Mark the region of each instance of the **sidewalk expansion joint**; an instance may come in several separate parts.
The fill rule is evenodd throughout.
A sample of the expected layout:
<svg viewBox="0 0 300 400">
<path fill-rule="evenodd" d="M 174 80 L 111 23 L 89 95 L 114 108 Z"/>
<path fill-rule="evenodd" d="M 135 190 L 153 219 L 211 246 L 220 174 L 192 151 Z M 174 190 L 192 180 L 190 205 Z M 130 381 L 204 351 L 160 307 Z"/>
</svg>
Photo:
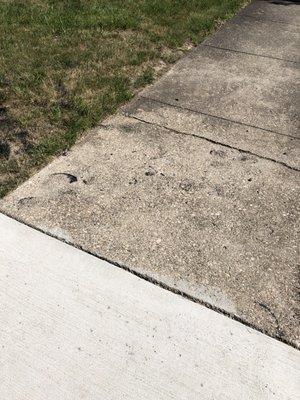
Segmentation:
<svg viewBox="0 0 300 400">
<path fill-rule="evenodd" d="M 299 168 L 293 167 L 281 161 L 272 158 L 259 155 L 248 150 L 244 150 L 233 146 L 210 139 L 204 136 L 197 135 L 193 133 L 189 133 L 181 131 L 176 130 L 172 128 L 167 127 L 163 125 L 151 122 L 145 120 L 130 114 L 131 113 L 125 113 L 126 116 L 136 120 L 150 125 L 159 127 L 175 133 L 178 134 L 187 136 L 191 136 L 197 139 L 202 139 L 214 144 L 218 145 L 234 150 L 254 156 L 258 157 L 258 158 L 273 162 L 281 165 L 291 170 L 299 172 L 300 170 Z"/>
<path fill-rule="evenodd" d="M 174 294 L 182 297 L 197 304 L 201 305 L 222 315 L 242 324 L 263 334 L 271 338 L 279 341 L 300 351 L 300 346 L 281 336 L 281 333 L 273 335 L 261 328 L 249 322 L 243 318 L 238 316 L 219 307 L 217 307 L 209 303 L 178 289 L 156 279 L 147 274 L 142 273 L 133 268 L 88 250 L 81 246 L 73 243 L 67 240 L 24 221 L 4 211 L 0 211 L 5 215 L 33 229 L 73 247 L 112 265 L 134 275 L 141 279 L 157 286 Z"/>
<path fill-rule="evenodd" d="M 274 131 L 270 129 L 264 128 L 257 126 L 238 121 L 232 120 L 228 118 L 215 115 L 200 111 L 196 110 L 192 108 L 182 106 L 170 103 L 166 101 L 159 100 L 151 97 L 140 95 L 139 98 L 152 101 L 163 105 L 168 106 L 175 108 L 180 109 L 184 111 L 188 111 L 192 112 L 196 114 L 203 115 L 213 118 L 236 124 L 244 126 L 261 130 L 267 132 L 283 136 L 288 137 L 295 140 L 300 140 L 297 136 L 291 135 L 285 133 Z"/>
<path fill-rule="evenodd" d="M 203 44 L 200 45 L 203 46 L 208 47 L 220 50 L 227 51 L 235 53 L 242 54 L 259 57 L 269 59 L 287 62 L 296 64 L 300 64 L 300 62 L 292 60 L 285 59 L 277 57 L 269 56 L 261 54 L 256 53 L 252 53 L 244 51 L 233 49 L 226 48 L 212 45 L 203 43 Z"/>
</svg>

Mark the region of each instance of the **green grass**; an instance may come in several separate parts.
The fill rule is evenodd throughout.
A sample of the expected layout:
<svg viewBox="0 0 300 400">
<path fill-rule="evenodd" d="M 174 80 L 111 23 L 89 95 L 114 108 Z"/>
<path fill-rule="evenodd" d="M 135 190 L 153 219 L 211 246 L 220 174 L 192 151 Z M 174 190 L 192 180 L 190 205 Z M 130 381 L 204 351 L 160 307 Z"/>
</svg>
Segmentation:
<svg viewBox="0 0 300 400">
<path fill-rule="evenodd" d="M 78 135 L 97 124 L 106 116 L 113 113 L 123 103 L 129 100 L 137 90 L 148 84 L 171 63 L 176 61 L 191 45 L 198 43 L 223 20 L 231 17 L 246 0 L 58 0 L 0 0 L 0 197 L 10 191 L 53 157 L 74 144 Z"/>
</svg>

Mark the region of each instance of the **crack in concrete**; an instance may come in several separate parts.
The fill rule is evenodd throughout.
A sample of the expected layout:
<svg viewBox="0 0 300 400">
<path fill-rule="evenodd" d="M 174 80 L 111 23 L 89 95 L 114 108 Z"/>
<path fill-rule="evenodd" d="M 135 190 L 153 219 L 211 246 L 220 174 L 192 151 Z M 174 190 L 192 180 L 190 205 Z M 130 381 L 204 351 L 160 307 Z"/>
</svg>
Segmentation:
<svg viewBox="0 0 300 400">
<path fill-rule="evenodd" d="M 150 125 L 159 127 L 175 133 L 178 134 L 187 136 L 191 136 L 198 139 L 202 139 L 214 144 L 218 145 L 234 150 L 254 156 L 255 156 L 262 159 L 273 162 L 283 166 L 291 170 L 299 172 L 300 170 L 299 168 L 293 167 L 281 161 L 268 157 L 259 155 L 248 150 L 244 150 L 233 146 L 210 139 L 204 136 L 197 135 L 192 133 L 188 133 L 181 131 L 176 130 L 157 123 L 150 122 L 143 119 L 135 116 L 129 113 L 125 113 L 126 116 L 136 120 Z"/>
<path fill-rule="evenodd" d="M 284 334 L 280 326 L 279 321 L 276 315 L 271 309 L 270 307 L 265 304 L 261 302 L 254 302 L 257 304 L 264 310 L 272 317 L 276 324 L 276 335 L 277 337 L 281 337 L 285 335 Z"/>
<path fill-rule="evenodd" d="M 180 109 L 184 111 L 188 111 L 192 112 L 196 114 L 204 115 L 209 117 L 240 125 L 257 129 L 275 134 L 291 138 L 295 140 L 300 140 L 297 136 L 295 136 L 287 134 L 281 132 L 277 132 L 270 129 L 264 128 L 257 126 L 233 120 L 226 118 L 203 112 L 190 108 L 177 105 L 160 100 L 145 96 L 142 95 L 138 96 L 142 99 L 148 100 L 167 106 Z M 130 116 L 126 111 L 124 115 Z M 166 128 L 169 129 L 171 128 Z"/>
<path fill-rule="evenodd" d="M 146 281 L 172 293 L 180 296 L 188 300 L 212 310 L 229 318 L 261 333 L 271 338 L 279 341 L 300 351 L 300 346 L 284 337 L 271 334 L 265 330 L 232 313 L 220 308 L 178 289 L 173 287 L 150 276 L 150 275 L 139 272 L 133 268 L 88 250 L 81 246 L 73 243 L 41 228 L 37 227 L 3 211 L 1 211 L 4 215 L 44 234 L 82 251 L 99 259 L 109 263 Z"/>
<path fill-rule="evenodd" d="M 203 46 L 226 51 L 243 54 L 270 59 L 276 60 L 293 63 L 298 64 L 300 63 L 297 61 L 290 60 L 277 57 L 262 55 L 264 54 L 252 53 L 240 50 L 231 49 L 217 46 L 212 45 L 203 43 L 201 46 Z"/>
</svg>

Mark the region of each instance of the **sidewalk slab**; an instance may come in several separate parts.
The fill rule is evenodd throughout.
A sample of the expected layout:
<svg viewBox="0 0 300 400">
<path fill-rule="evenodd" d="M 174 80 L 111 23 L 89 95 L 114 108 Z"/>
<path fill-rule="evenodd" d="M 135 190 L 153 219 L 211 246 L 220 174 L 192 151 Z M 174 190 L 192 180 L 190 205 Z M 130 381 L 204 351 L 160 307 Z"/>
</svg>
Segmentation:
<svg viewBox="0 0 300 400">
<path fill-rule="evenodd" d="M 123 399 L 164 400 L 207 400 L 211 399 L 238 400 L 294 400 L 300 395 L 299 374 L 300 354 L 297 350 L 204 307 L 147 282 L 125 271 L 23 225 L 0 214 L 0 310 L 1 328 L 0 376 L 2 397 L 10 400 L 62 400 L 89 400 L 94 399 L 117 400 Z"/>
<path fill-rule="evenodd" d="M 295 63 L 218 49 L 202 45 L 197 48 L 186 57 L 179 61 L 168 73 L 153 86 L 148 88 L 142 92 L 142 96 L 180 107 L 241 123 L 255 127 L 291 136 L 299 136 L 299 86 L 297 82 L 299 75 L 299 67 Z"/>
<path fill-rule="evenodd" d="M 240 12 L 240 15 L 244 15 L 255 19 L 259 19 L 272 22 L 273 21 L 280 22 L 287 25 L 294 25 L 299 27 L 300 25 L 299 0 L 256 0 L 252 2 Z"/>
<path fill-rule="evenodd" d="M 271 132 L 222 119 L 202 114 L 178 107 L 168 105 L 142 97 L 138 97 L 123 108 L 126 115 L 139 119 L 146 122 L 163 126 L 169 129 L 173 129 L 179 132 L 208 139 L 217 143 L 257 155 L 263 158 L 268 158 L 294 169 L 300 170 L 300 138 L 296 138 Z"/>
<path fill-rule="evenodd" d="M 273 57 L 289 61 L 300 62 L 300 46 L 299 41 L 300 27 L 285 25 L 278 23 L 270 23 L 269 21 L 255 20 L 246 16 L 238 16 L 227 23 L 213 35 L 209 36 L 203 43 L 203 44 L 225 49 L 259 55 L 265 57 Z"/>
<path fill-rule="evenodd" d="M 115 115 L 74 147 L 71 152 L 57 160 L 1 201 L 3 211 L 94 253 L 132 269 L 235 315 L 263 331 L 299 347 L 300 343 L 298 288 L 298 253 L 299 193 L 299 116 L 298 63 L 201 45 L 178 63 L 170 72 L 153 86 L 142 92 L 142 97 L 126 107 L 128 117 Z M 258 21 L 270 24 L 269 33 L 275 23 L 268 17 L 280 16 L 283 31 L 294 32 L 300 9 L 293 0 L 280 5 L 275 1 L 255 2 L 239 14 L 241 19 L 246 14 L 250 33 L 246 42 L 241 35 L 235 35 L 237 48 L 256 46 L 261 33 L 257 28 Z M 274 49 L 268 41 L 263 48 L 269 51 Z"/>
<path fill-rule="evenodd" d="M 268 333 L 299 344 L 299 325 L 296 317 L 298 308 L 297 295 L 298 278 L 297 273 L 298 248 L 297 231 L 299 204 L 299 173 L 277 163 L 221 146 L 196 137 L 181 134 L 127 117 L 115 116 L 75 146 L 68 155 L 60 157 L 4 199 L 0 205 L 4 211 L 24 221 L 67 240 L 89 251 L 124 265 L 235 314 Z"/>
</svg>

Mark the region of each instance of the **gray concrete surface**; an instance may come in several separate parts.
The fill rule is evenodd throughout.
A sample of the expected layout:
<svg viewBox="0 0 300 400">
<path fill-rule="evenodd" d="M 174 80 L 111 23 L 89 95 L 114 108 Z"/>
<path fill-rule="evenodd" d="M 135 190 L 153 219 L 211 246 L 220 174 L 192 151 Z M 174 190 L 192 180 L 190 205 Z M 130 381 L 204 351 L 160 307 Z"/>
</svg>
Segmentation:
<svg viewBox="0 0 300 400">
<path fill-rule="evenodd" d="M 145 97 L 164 102 L 170 105 L 178 106 L 199 112 L 264 129 L 291 136 L 299 136 L 299 121 L 298 117 L 299 101 L 299 87 L 297 83 L 299 76 L 299 68 L 297 63 L 267 58 L 210 47 L 202 45 L 193 51 L 186 57 L 181 60 L 161 79 L 153 86 L 145 90 L 142 94 Z"/>
<path fill-rule="evenodd" d="M 226 24 L 214 35 L 205 40 L 203 44 L 231 50 L 249 53 L 267 57 L 273 57 L 289 61 L 300 62 L 300 45 L 299 41 L 300 27 L 292 25 L 287 25 L 280 23 L 271 23 L 267 21 L 251 19 L 245 16 L 239 16 Z"/>
<path fill-rule="evenodd" d="M 274 162 L 217 145 L 196 137 L 178 134 L 156 126 L 120 116 L 114 117 L 66 155 L 59 158 L 5 199 L 2 206 L 5 211 L 86 249 L 156 278 L 237 315 L 272 334 L 295 340 L 300 337 L 297 319 L 297 213 L 299 209 L 299 173 Z M 74 175 L 78 181 L 70 183 L 66 174 Z"/>
<path fill-rule="evenodd" d="M 74 147 L 70 153 L 58 159 L 0 202 L 3 211 L 68 241 L 158 280 L 229 312 L 273 336 L 286 340 L 296 346 L 300 344 L 297 264 L 299 256 L 299 159 L 298 121 L 297 63 L 280 60 L 202 45 L 183 59 L 164 77 L 153 86 L 141 93 L 141 97 L 123 109 L 127 117 L 119 115 L 111 118 Z M 252 32 L 247 37 L 247 48 L 256 48 L 258 41 L 254 38 L 258 20 L 273 24 L 272 19 L 279 18 L 284 31 L 297 24 L 300 7 L 293 2 L 285 6 L 259 0 L 241 12 Z M 240 34 L 232 34 L 232 47 L 241 48 L 246 44 Z M 277 41 L 278 54 L 284 54 L 284 41 Z M 276 51 L 267 40 L 263 51 Z M 287 55 L 297 46 L 294 41 L 289 47 Z M 265 32 L 271 32 L 273 28 L 264 26 Z M 291 34 L 289 40 L 297 39 Z"/>
<path fill-rule="evenodd" d="M 1 398 L 8 400 L 90 400 L 94 399 L 117 400 L 123 399 L 164 400 L 209 400 L 213 399 L 248 400 L 293 400 L 300 396 L 299 371 L 300 353 L 294 349 L 213 311 L 178 296 L 120 269 L 4 216 L 0 214 L 0 303 L 1 333 L 0 372 Z"/>
<path fill-rule="evenodd" d="M 299 0 L 254 0 L 245 8 L 241 11 L 240 15 L 246 16 L 258 20 L 263 20 L 271 22 L 279 22 L 289 26 L 294 25 L 299 27 L 300 23 L 299 6 Z"/>
<path fill-rule="evenodd" d="M 154 124 L 186 134 L 201 137 L 223 145 L 244 151 L 263 158 L 268 158 L 282 164 L 295 169 L 300 170 L 300 139 L 284 135 L 280 135 L 257 128 L 202 114 L 178 107 L 171 106 L 145 98 L 137 98 L 128 105 L 124 107 L 124 112 L 129 116 L 150 123 Z"/>
</svg>

